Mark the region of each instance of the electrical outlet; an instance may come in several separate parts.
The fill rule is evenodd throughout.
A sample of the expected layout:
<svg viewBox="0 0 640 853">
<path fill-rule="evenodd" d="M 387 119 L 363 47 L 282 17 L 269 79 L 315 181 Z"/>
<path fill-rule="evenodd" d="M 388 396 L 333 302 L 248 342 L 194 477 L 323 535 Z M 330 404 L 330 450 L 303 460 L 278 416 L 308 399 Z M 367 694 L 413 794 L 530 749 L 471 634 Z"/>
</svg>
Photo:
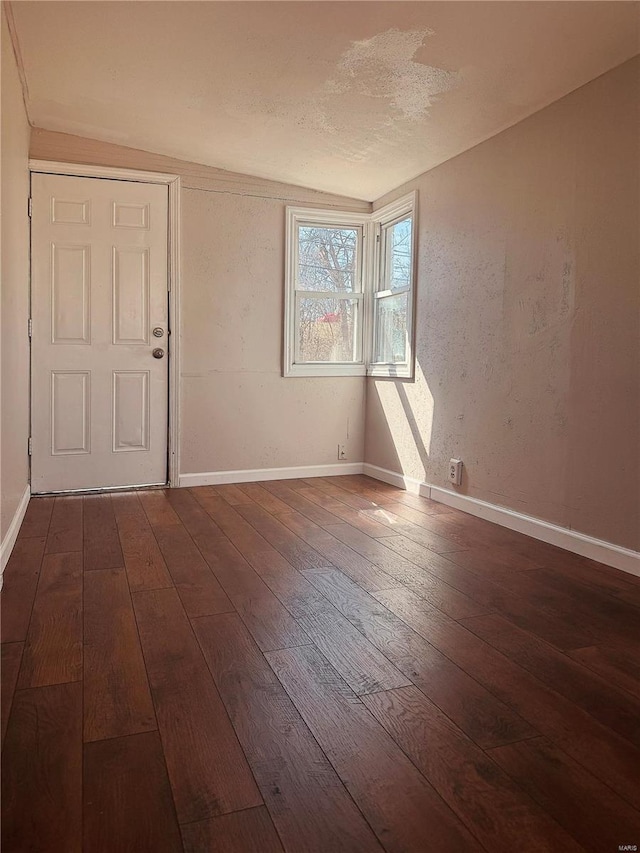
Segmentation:
<svg viewBox="0 0 640 853">
<path fill-rule="evenodd" d="M 455 485 L 460 485 L 461 483 L 463 463 L 462 460 L 453 458 L 449 460 L 448 477 L 449 481 Z"/>
<path fill-rule="evenodd" d="M 338 460 L 346 460 L 347 456 L 346 445 L 342 444 L 341 444 L 339 445 L 338 446 Z"/>
</svg>

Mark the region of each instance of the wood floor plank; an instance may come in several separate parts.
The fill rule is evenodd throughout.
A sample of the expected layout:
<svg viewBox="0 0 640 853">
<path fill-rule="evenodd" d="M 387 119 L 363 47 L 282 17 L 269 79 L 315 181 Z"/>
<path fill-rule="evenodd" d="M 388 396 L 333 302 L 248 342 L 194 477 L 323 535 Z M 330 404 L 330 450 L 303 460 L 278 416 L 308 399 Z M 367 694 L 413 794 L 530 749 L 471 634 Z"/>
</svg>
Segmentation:
<svg viewBox="0 0 640 853">
<path fill-rule="evenodd" d="M 303 576 L 287 564 L 280 565 L 277 559 L 284 560 L 280 555 L 265 553 L 255 558 L 256 570 L 262 573 L 265 581 L 280 598 L 310 638 L 354 691 L 357 695 L 409 684 L 410 680 L 334 606 Z"/>
<path fill-rule="evenodd" d="M 605 595 L 583 583 L 564 575 L 560 570 L 540 569 L 526 573 L 528 578 L 557 593 L 562 612 L 566 612 L 565 602 L 569 599 L 573 605 L 577 604 L 581 613 L 601 635 L 603 639 L 617 640 L 624 646 L 627 640 L 631 642 L 637 641 L 640 636 L 640 611 L 636 605 L 612 595 Z M 640 594 L 637 601 L 640 605 Z"/>
<path fill-rule="evenodd" d="M 387 495 L 396 493 L 397 487 L 383 481 L 374 479 L 363 474 L 350 474 L 346 475 L 326 476 L 326 481 L 332 483 L 345 490 L 356 493 L 371 492 L 377 495 Z"/>
<path fill-rule="evenodd" d="M 633 623 L 622 619 L 616 621 L 607 617 L 602 609 L 590 605 L 586 597 L 582 597 L 578 592 L 572 593 L 558 589 L 538 574 L 539 569 L 513 573 L 499 581 L 501 587 L 514 591 L 520 601 L 525 600 L 526 604 L 519 620 L 514 613 L 508 613 L 509 618 L 521 627 L 538 635 L 563 651 L 595 644 L 604 640 L 620 642 L 624 644 L 631 643 L 638 638 L 638 629 L 634 630 Z M 635 620 L 640 627 L 640 612 Z M 618 602 L 622 611 L 626 607 L 622 602 Z M 539 616 L 537 621 L 535 616 L 536 610 Z"/>
<path fill-rule="evenodd" d="M 198 821 L 227 812 L 259 805 L 262 800 L 176 591 L 171 589 L 133 593 L 134 605 L 175 804 L 180 824 Z"/>
<path fill-rule="evenodd" d="M 84 850 L 93 853 L 141 853 L 146 850 L 155 853 L 182 853 L 183 849 L 159 737 L 157 731 L 125 737 L 118 737 L 85 745 L 83 767 L 83 824 Z"/>
<path fill-rule="evenodd" d="M 84 556 L 84 571 L 124 567 L 124 560 L 110 494 L 84 496 L 83 502 Z"/>
<path fill-rule="evenodd" d="M 68 554 L 51 554 L 44 557 L 23 655 L 18 684 L 19 689 L 42 686 L 80 680 L 82 676 L 83 649 L 82 644 L 82 608 L 83 586 L 82 555 L 76 551 Z"/>
<path fill-rule="evenodd" d="M 30 851 L 41 853 L 80 853 L 82 849 L 82 688 L 79 682 L 37 688 L 16 692 L 8 726 L 3 756 L 2 789 L 2 853 L 24 853 Z"/>
<path fill-rule="evenodd" d="M 620 850 L 619 845 L 640 837 L 640 813 L 631 808 L 610 790 L 559 749 L 543 737 L 495 749 L 490 754 L 518 783 L 536 801 L 588 851 L 596 853 L 607 850 Z"/>
<path fill-rule="evenodd" d="M 84 627 L 84 741 L 93 741 L 124 736 L 154 730 L 157 726 L 126 576 L 124 569 L 107 569 L 88 573 L 85 577 Z"/>
<path fill-rule="evenodd" d="M 171 587 L 173 583 L 145 513 L 136 494 L 113 494 L 112 502 L 130 588 L 134 591 Z"/>
<path fill-rule="evenodd" d="M 306 497 L 298 490 L 293 489 L 286 485 L 281 481 L 269 481 L 262 484 L 269 492 L 278 497 L 289 509 L 293 509 L 302 515 L 320 525 L 336 523 L 340 519 L 322 506 L 321 503 L 314 502 Z"/>
<path fill-rule="evenodd" d="M 327 483 L 321 478 L 314 478 L 305 481 L 304 485 L 297 490 L 298 494 L 309 501 L 326 508 L 325 504 L 332 505 L 339 503 L 346 507 L 361 511 L 377 508 L 378 504 L 369 499 Z"/>
<path fill-rule="evenodd" d="M 640 588 L 637 587 L 630 590 L 622 591 L 616 591 L 615 595 L 620 601 L 624 601 L 638 609 L 640 609 Z"/>
<path fill-rule="evenodd" d="M 21 662 L 24 643 L 3 643 L 0 647 L 1 651 L 0 670 L 0 677 L 1 681 L 0 688 L 1 730 L 1 744 L 4 742 L 8 720 Z"/>
<path fill-rule="evenodd" d="M 414 686 L 363 697 L 363 702 L 430 782 L 443 799 L 487 850 L 493 853 L 509 853 L 516 849 L 525 853 L 537 853 L 541 850 L 558 851 L 580 851 L 580 847 L 504 772 Z"/>
<path fill-rule="evenodd" d="M 476 573 L 483 577 L 487 576 L 497 578 L 509 573 L 525 571 L 532 569 L 540 568 L 543 560 L 517 552 L 507 545 L 485 546 L 453 552 L 447 558 L 460 566 Z"/>
<path fill-rule="evenodd" d="M 193 618 L 201 616 L 233 611 L 233 605 L 209 567 L 183 525 L 179 523 L 161 527 L 154 526 L 154 533 L 176 589 L 188 615 Z"/>
<path fill-rule="evenodd" d="M 339 524 L 342 520 L 369 536 L 389 536 L 389 530 L 387 526 L 380 523 L 376 515 L 379 509 L 355 509 L 339 500 L 318 490 L 310 489 L 305 489 L 304 494 L 298 493 L 299 512 L 311 518 L 313 513 L 318 516 L 317 510 L 322 510 L 328 517 L 321 521 L 316 518 L 311 519 L 324 527 L 327 524 Z M 315 511 L 311 508 L 315 507 Z"/>
<path fill-rule="evenodd" d="M 281 602 L 244 558 L 228 540 L 212 542 L 199 536 L 198 543 L 203 555 L 258 645 L 264 651 L 305 644 L 309 642 L 308 636 Z"/>
<path fill-rule="evenodd" d="M 225 539 L 225 534 L 197 500 L 194 493 L 201 491 L 197 489 L 191 490 L 190 489 L 172 489 L 167 492 L 167 498 L 172 508 L 185 528 L 195 540 L 196 536 L 205 535 L 210 538 Z M 223 506 L 227 506 L 226 502 L 219 498 L 213 498 Z M 204 490 L 206 495 L 208 490 Z"/>
<path fill-rule="evenodd" d="M 428 515 L 450 515 L 453 517 L 466 516 L 463 512 L 445 504 L 432 499 L 402 490 L 398 490 L 395 494 L 384 496 L 383 505 L 386 500 L 389 503 L 399 503 L 405 506 L 411 507 Z"/>
<path fill-rule="evenodd" d="M 501 526 L 469 515 L 464 517 L 441 514 L 443 515 L 431 516 L 423 521 L 421 527 L 454 543 L 460 547 L 456 550 L 486 546 L 493 547 L 511 543 L 522 536 Z"/>
<path fill-rule="evenodd" d="M 235 508 L 215 494 L 211 488 L 207 487 L 189 489 L 190 493 L 206 513 L 231 540 L 233 534 L 242 535 L 245 541 L 250 542 L 258 549 L 271 547 L 264 538 Z"/>
<path fill-rule="evenodd" d="M 276 493 L 271 491 L 265 487 L 265 484 L 251 483 L 248 483 L 237 486 L 241 491 L 254 502 L 273 515 L 289 512 L 291 507 L 278 497 Z"/>
<path fill-rule="evenodd" d="M 30 618 L 37 587 L 46 541 L 44 537 L 17 539 L 3 575 L 3 585 L 0 601 L 1 616 L 0 623 L 0 631 L 2 643 L 25 641 L 28 632 Z"/>
<path fill-rule="evenodd" d="M 395 535 L 384 538 L 383 545 L 421 568 L 467 595 L 479 604 L 485 607 L 493 607 L 495 598 L 505 593 L 497 584 L 504 572 L 494 581 L 489 573 L 482 577 L 461 567 L 446 556 L 437 553 L 401 535 Z"/>
<path fill-rule="evenodd" d="M 340 613 L 332 606 L 314 597 L 305 598 L 304 602 L 300 600 L 292 611 L 307 634 L 357 695 L 404 686 L 410 683 L 409 677 L 405 675 Z"/>
<path fill-rule="evenodd" d="M 420 526 L 427 516 L 441 514 L 441 507 L 444 505 L 433 502 L 428 506 L 426 505 L 419 508 L 399 502 L 395 503 L 390 500 L 375 509 L 371 509 L 366 512 L 370 515 L 375 518 L 377 514 L 384 512 Z M 397 499 L 397 493 L 393 493 L 393 499 Z"/>
<path fill-rule="evenodd" d="M 306 572 L 307 576 L 356 628 L 428 696 L 471 738 L 481 746 L 486 747 L 534 736 L 537 730 L 479 684 L 470 675 L 455 664 L 374 599 L 336 570 L 328 572 Z"/>
<path fill-rule="evenodd" d="M 19 538 L 36 537 L 46 537 L 48 533 L 54 504 L 54 497 L 32 497 L 29 502 L 26 512 L 18 534 Z"/>
<path fill-rule="evenodd" d="M 47 539 L 46 553 L 65 553 L 83 550 L 83 498 L 79 496 L 60 496 L 55 498 Z"/>
<path fill-rule="evenodd" d="M 565 578 L 571 578 L 604 594 L 614 596 L 640 593 L 640 577 L 616 569 L 611 567 L 557 548 L 552 557 L 544 560 L 544 567 L 560 570 Z M 536 542 L 536 546 L 541 546 L 546 543 Z"/>
<path fill-rule="evenodd" d="M 542 641 L 515 626 L 497 614 L 462 621 L 464 626 L 559 693 L 589 713 L 596 719 L 640 747 L 640 712 L 637 702 L 608 684 L 601 678 Z"/>
<path fill-rule="evenodd" d="M 331 532 L 340 540 L 368 559 L 401 584 L 407 586 L 422 596 L 435 607 L 455 619 L 488 613 L 487 608 L 435 576 L 422 570 L 409 560 L 395 552 L 385 544 L 385 540 L 374 540 L 346 524 L 332 526 Z"/>
<path fill-rule="evenodd" d="M 283 524 L 260 507 L 255 504 L 251 505 L 241 505 L 237 507 L 239 513 L 277 550 L 298 570 L 331 565 L 328 560 L 304 542 Z"/>
<path fill-rule="evenodd" d="M 166 527 L 173 524 L 180 524 L 179 519 L 171 505 L 165 490 L 158 489 L 137 492 L 137 495 L 150 523 L 153 528 L 160 527 Z"/>
<path fill-rule="evenodd" d="M 399 582 L 390 575 L 383 571 L 368 560 L 309 519 L 294 511 L 280 518 L 281 522 L 325 557 L 327 566 L 334 566 L 338 568 L 365 589 L 384 589 L 398 586 Z"/>
<path fill-rule="evenodd" d="M 307 487 L 319 490 L 332 497 L 356 509 L 366 509 L 377 505 L 371 500 L 334 484 L 326 478 L 309 478 L 305 480 Z M 301 490 L 302 494 L 306 495 L 306 490 Z"/>
<path fill-rule="evenodd" d="M 393 740 L 313 646 L 270 652 L 265 656 L 353 798 L 387 851 L 436 850 L 440 852 L 477 848 L 477 844 L 460 821 L 445 804 Z"/>
<path fill-rule="evenodd" d="M 178 505 L 172 502 L 187 530 L 234 607 L 238 612 L 262 650 L 273 649 L 310 642 L 308 637 L 288 611 L 222 531 L 191 495 L 180 490 Z"/>
<path fill-rule="evenodd" d="M 486 643 L 462 625 L 455 622 L 435 619 L 421 609 L 419 600 L 400 590 L 390 590 L 375 593 L 376 597 L 402 618 L 433 645 L 515 711 L 543 735 L 549 738 L 602 781 L 609 785 L 637 809 L 640 805 L 640 791 L 637 785 L 637 768 L 640 764 L 640 751 L 626 740 L 597 721 L 589 714 L 547 686 L 541 681 Z"/>
<path fill-rule="evenodd" d="M 234 544 L 327 658 L 357 694 L 409 684 L 409 680 L 343 616 L 277 551 L 265 540 L 231 507 L 223 508 L 218 505 L 219 498 L 209 499 L 204 492 L 197 496 Z"/>
<path fill-rule="evenodd" d="M 237 485 L 231 484 L 226 485 L 213 486 L 212 489 L 215 494 L 222 498 L 228 503 L 233 506 L 253 503 L 253 499 L 243 492 Z"/>
<path fill-rule="evenodd" d="M 455 554 L 439 555 L 404 537 L 395 536 L 383 539 L 384 545 L 426 571 L 429 576 L 436 578 L 464 594 L 487 612 L 498 611 L 522 628 L 535 634 L 561 649 L 577 648 L 594 642 L 593 626 L 587 621 L 576 617 L 572 612 L 573 608 L 562 607 L 569 602 L 561 602 L 558 610 L 558 594 L 538 583 L 529 571 L 504 573 L 494 578 L 484 577 L 460 566 L 451 559 Z M 452 614 L 449 610 L 450 615 L 467 618 L 458 613 Z M 420 593 L 414 583 L 411 588 Z"/>
<path fill-rule="evenodd" d="M 605 646 L 589 647 L 568 651 L 569 656 L 600 675 L 619 688 L 623 689 L 640 700 L 640 664 L 637 657 L 629 656 L 619 649 L 612 649 Z"/>
<path fill-rule="evenodd" d="M 247 853 L 283 853 L 283 848 L 266 807 L 261 806 L 187 825 L 182 828 L 185 853 Z"/>
<path fill-rule="evenodd" d="M 455 538 L 446 536 L 446 530 L 437 532 L 431 529 L 432 522 L 440 522 L 445 516 L 425 516 L 425 521 L 420 524 L 415 524 L 392 512 L 385 506 L 369 511 L 369 517 L 376 521 L 387 533 L 381 532 L 378 537 L 401 535 L 437 553 L 442 554 L 452 553 L 470 547 L 466 544 L 462 544 Z"/>
<path fill-rule="evenodd" d="M 400 534 L 385 537 L 383 541 L 384 545 L 414 563 L 454 586 L 482 603 L 486 597 L 483 593 L 487 588 L 495 593 L 499 589 L 495 586 L 507 576 L 511 577 L 520 574 L 501 566 L 497 569 L 492 569 L 491 565 L 483 567 L 481 571 L 474 571 L 466 568 L 460 558 L 472 552 L 468 551 L 460 551 L 443 555 L 433 551 L 405 536 Z"/>
<path fill-rule="evenodd" d="M 266 804 L 287 852 L 330 853 L 371 853 L 381 849 L 371 831 L 257 647 L 237 615 L 228 614 L 196 620 L 195 630 L 258 783 Z"/>
</svg>

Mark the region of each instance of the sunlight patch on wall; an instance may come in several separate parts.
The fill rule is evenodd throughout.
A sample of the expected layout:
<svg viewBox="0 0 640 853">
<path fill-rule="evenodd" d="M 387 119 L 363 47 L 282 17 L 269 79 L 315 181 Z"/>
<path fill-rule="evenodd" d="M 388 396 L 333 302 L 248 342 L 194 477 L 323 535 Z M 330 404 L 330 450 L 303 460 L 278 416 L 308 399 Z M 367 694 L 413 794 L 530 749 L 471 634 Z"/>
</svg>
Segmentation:
<svg viewBox="0 0 640 853">
<path fill-rule="evenodd" d="M 374 383 L 396 456 L 400 465 L 400 473 L 421 480 L 426 480 L 430 457 L 434 415 L 434 400 L 419 363 L 416 363 L 416 375 L 414 383 L 379 381 Z"/>
</svg>

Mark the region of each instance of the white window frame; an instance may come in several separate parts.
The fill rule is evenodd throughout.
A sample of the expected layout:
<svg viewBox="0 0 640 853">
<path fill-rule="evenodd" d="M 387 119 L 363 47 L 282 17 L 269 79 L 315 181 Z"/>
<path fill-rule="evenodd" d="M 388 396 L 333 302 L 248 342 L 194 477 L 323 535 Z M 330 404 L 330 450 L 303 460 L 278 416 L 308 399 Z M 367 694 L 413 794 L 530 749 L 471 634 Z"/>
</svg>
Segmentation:
<svg viewBox="0 0 640 853">
<path fill-rule="evenodd" d="M 417 219 L 417 190 L 375 211 L 371 215 L 375 236 L 375 261 L 370 289 L 371 303 L 368 313 L 370 332 L 368 339 L 369 349 L 367 355 L 367 375 L 384 378 L 414 378 L 415 370 L 414 345 L 415 337 L 415 306 L 418 226 Z M 394 363 L 373 361 L 373 355 L 376 350 L 375 304 L 377 300 L 393 295 L 398 295 L 408 292 L 407 307 L 407 326 L 406 361 Z M 383 288 L 383 274 L 384 248 L 383 231 L 388 227 L 407 218 L 411 217 L 412 222 L 411 241 L 411 269 L 409 286 L 392 292 Z"/>
<path fill-rule="evenodd" d="M 286 278 L 284 334 L 284 376 L 360 376 L 366 373 L 364 327 L 366 320 L 365 288 L 370 276 L 367 254 L 369 215 L 327 210 L 287 207 L 286 247 Z M 350 294 L 340 294 L 340 298 L 352 298 L 359 303 L 357 337 L 356 345 L 360 360 L 352 362 L 296 362 L 297 338 L 297 322 L 296 309 L 297 295 L 304 293 L 305 297 L 314 298 L 314 291 L 302 291 L 297 288 L 298 244 L 298 228 L 307 225 L 321 225 L 359 229 L 360 239 L 358 250 L 358 272 L 360 280 L 360 289 Z M 336 295 L 323 293 L 319 296 Z"/>
<path fill-rule="evenodd" d="M 369 214 L 312 208 L 286 207 L 286 244 L 284 318 L 283 371 L 284 377 L 314 377 L 361 376 L 414 378 L 414 316 L 417 246 L 417 192 L 413 192 Z M 360 302 L 357 349 L 362 358 L 356 362 L 297 362 L 297 318 L 296 313 L 297 295 L 304 292 L 297 289 L 298 243 L 298 227 L 307 225 L 324 225 L 334 227 L 357 228 L 361 234 L 358 256 L 361 290 L 339 298 L 352 298 Z M 402 363 L 372 363 L 371 358 L 374 351 L 374 303 L 380 292 L 382 242 L 380 238 L 383 228 L 409 215 L 412 217 L 412 251 L 407 323 L 407 360 Z M 314 291 L 304 291 L 306 297 Z"/>
</svg>

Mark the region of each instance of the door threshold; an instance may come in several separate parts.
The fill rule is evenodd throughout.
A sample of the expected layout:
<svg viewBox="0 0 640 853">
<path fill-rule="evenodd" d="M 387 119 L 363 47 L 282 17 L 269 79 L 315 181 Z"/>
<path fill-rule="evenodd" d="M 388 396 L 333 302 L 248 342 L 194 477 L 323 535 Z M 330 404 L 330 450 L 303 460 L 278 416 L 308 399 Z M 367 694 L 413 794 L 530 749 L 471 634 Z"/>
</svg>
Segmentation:
<svg viewBox="0 0 640 853">
<path fill-rule="evenodd" d="M 121 486 L 100 487 L 87 489 L 76 489 L 36 492 L 32 492 L 30 497 L 60 496 L 71 495 L 81 495 L 102 494 L 115 492 L 160 489 L 164 489 L 169 487 L 169 483 L 146 484 Z"/>
</svg>

